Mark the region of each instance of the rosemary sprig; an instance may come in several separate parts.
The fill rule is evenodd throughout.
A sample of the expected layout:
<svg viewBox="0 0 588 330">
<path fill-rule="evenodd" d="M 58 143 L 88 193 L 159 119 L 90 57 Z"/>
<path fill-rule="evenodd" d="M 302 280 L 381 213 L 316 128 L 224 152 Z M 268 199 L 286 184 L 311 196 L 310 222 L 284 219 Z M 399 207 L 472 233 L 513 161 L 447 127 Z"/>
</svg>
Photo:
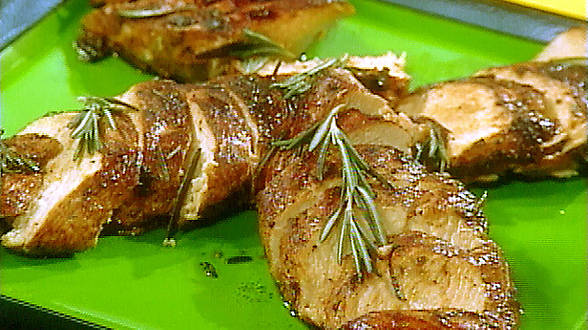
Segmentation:
<svg viewBox="0 0 588 330">
<path fill-rule="evenodd" d="M 78 100 L 84 104 L 84 109 L 80 111 L 78 115 L 67 125 L 72 129 L 71 136 L 74 139 L 79 139 L 76 151 L 74 154 L 74 161 L 83 157 L 86 152 L 90 156 L 102 148 L 102 144 L 99 125 L 101 120 L 105 117 L 110 129 L 117 130 L 113 116 L 113 112 L 131 109 L 138 110 L 132 106 L 123 102 L 112 98 L 94 97 L 79 97 Z"/>
<path fill-rule="evenodd" d="M 282 81 L 271 84 L 269 88 L 277 88 L 282 89 L 285 93 L 283 97 L 287 99 L 304 93 L 310 89 L 314 81 L 313 77 L 320 72 L 328 68 L 343 66 L 347 61 L 348 57 L 347 53 L 341 57 L 337 58 L 327 59 L 316 66 L 308 70 L 295 75 Z"/>
<path fill-rule="evenodd" d="M 264 65 L 270 61 L 270 57 L 266 56 L 252 56 L 254 57 L 246 58 L 242 59 L 240 64 L 242 72 L 245 74 L 253 74 L 259 71 Z"/>
<path fill-rule="evenodd" d="M 341 198 L 339 206 L 328 219 L 321 233 L 319 241 L 324 242 L 329 236 L 336 225 L 340 224 L 336 256 L 338 263 L 341 264 L 346 245 L 350 249 L 358 276 L 362 279 L 363 271 L 369 273 L 373 272 L 373 264 L 370 251 L 374 251 L 376 247 L 385 244 L 385 235 L 381 225 L 381 219 L 375 203 L 375 194 L 368 183 L 366 175 L 371 175 L 379 179 L 351 144 L 350 140 L 338 126 L 336 120 L 336 115 L 346 105 L 337 105 L 327 116 L 323 121 L 289 140 L 277 141 L 273 145 L 287 149 L 291 149 L 305 143 L 309 143 L 308 149 L 311 153 L 318 148 L 319 152 L 317 162 L 317 178 L 321 181 L 324 177 L 324 165 L 330 145 L 334 145 L 338 149 L 342 163 L 342 185 Z"/>
<path fill-rule="evenodd" d="M 188 168 L 182 179 L 176 196 L 174 200 L 174 204 L 171 215 L 168 223 L 166 236 L 162 244 L 166 247 L 176 247 L 175 234 L 177 233 L 179 220 L 182 207 L 185 203 L 190 185 L 190 181 L 193 177 L 198 165 L 201 154 L 201 149 L 199 148 L 188 157 L 185 159 L 188 163 Z M 193 143 L 191 143 L 188 149 L 194 148 Z"/>
<path fill-rule="evenodd" d="M 450 165 L 449 158 L 447 152 L 441 127 L 433 123 L 429 124 L 429 130 L 428 139 L 422 143 L 418 143 L 415 145 L 417 152 L 415 158 L 421 161 L 431 160 L 440 172 L 445 172 L 446 168 Z"/>
<path fill-rule="evenodd" d="M 243 41 L 230 46 L 229 56 L 238 57 L 242 62 L 241 66 L 246 73 L 253 73 L 258 70 L 273 57 L 277 57 L 287 59 L 293 59 L 297 56 L 271 39 L 264 35 L 245 28 L 242 32 L 243 34 Z"/>
<path fill-rule="evenodd" d="M 197 6 L 183 3 L 176 6 L 165 5 L 163 6 L 151 8 L 127 9 L 121 9 L 117 11 L 119 17 L 127 19 L 139 19 L 156 18 L 171 15 L 167 22 L 171 28 L 185 28 L 196 25 L 206 28 L 208 30 L 215 30 L 224 26 L 226 22 L 227 18 L 222 16 L 222 14 L 218 9 L 213 9 L 204 13 L 198 13 L 199 8 Z M 182 12 L 186 12 L 185 15 L 173 15 Z"/>
<path fill-rule="evenodd" d="M 39 164 L 35 161 L 29 158 L 24 156 L 13 150 L 8 147 L 1 138 L 4 133 L 4 129 L 0 129 L 0 188 L 2 184 L 2 176 L 6 173 L 36 173 L 41 171 Z"/>
<path fill-rule="evenodd" d="M 255 56 L 278 56 L 292 59 L 296 57 L 293 53 L 283 47 L 264 35 L 245 28 L 242 32 L 244 40 L 240 43 L 231 46 L 230 55 L 243 59 L 249 58 Z"/>
</svg>

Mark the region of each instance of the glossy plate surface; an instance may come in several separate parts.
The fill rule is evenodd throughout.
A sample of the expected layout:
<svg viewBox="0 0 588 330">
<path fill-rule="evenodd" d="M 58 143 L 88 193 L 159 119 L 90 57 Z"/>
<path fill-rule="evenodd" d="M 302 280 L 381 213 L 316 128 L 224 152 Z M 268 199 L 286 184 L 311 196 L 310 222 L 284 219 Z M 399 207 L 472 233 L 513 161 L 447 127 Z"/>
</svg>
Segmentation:
<svg viewBox="0 0 588 330">
<path fill-rule="evenodd" d="M 256 217 L 254 211 L 247 211 L 213 224 L 179 234 L 177 248 L 162 248 L 163 230 L 157 230 L 140 237 L 103 237 L 96 248 L 67 259 L 28 259 L 0 249 L 0 293 L 107 326 L 118 328 L 173 328 L 282 329 L 305 328 L 284 306 L 269 274 L 256 230 Z M 487 212 L 491 235 L 502 247 L 510 263 L 524 311 L 521 329 L 585 329 L 586 305 L 586 179 L 578 178 L 570 180 L 549 180 L 533 182 L 510 180 L 494 186 L 474 189 L 477 194 L 488 188 Z M 359 55 L 378 54 L 384 51 L 407 52 L 407 70 L 413 77 L 413 87 L 441 80 L 465 76 L 480 68 L 528 60 L 541 49 L 541 45 L 441 19 L 380 2 L 354 1 L 358 14 L 339 23 L 322 41 L 309 51 L 310 55 L 335 56 L 346 52 Z M 1 53 L 1 123 L 10 135 L 35 118 L 49 111 L 78 108 L 76 97 L 82 95 L 112 96 L 122 92 L 132 84 L 151 78 L 114 57 L 96 64 L 86 64 L 78 62 L 71 46 L 77 32 L 80 17 L 89 10 L 85 1 L 69 1 Z M 203 263 L 214 265 L 218 278 L 206 276 Z M 251 262 L 227 263 L 233 256 L 251 256 Z"/>
</svg>

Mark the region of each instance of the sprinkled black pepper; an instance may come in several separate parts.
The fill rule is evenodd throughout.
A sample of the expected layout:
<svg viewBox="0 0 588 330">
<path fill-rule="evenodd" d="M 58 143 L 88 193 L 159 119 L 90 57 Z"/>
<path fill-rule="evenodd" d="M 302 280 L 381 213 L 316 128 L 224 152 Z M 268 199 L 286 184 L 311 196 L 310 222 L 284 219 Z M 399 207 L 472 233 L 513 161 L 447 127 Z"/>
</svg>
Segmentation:
<svg viewBox="0 0 588 330">
<path fill-rule="evenodd" d="M 216 278 L 218 278 L 218 274 L 215 268 L 211 263 L 207 262 L 201 262 L 200 265 L 203 271 L 207 277 Z"/>
<path fill-rule="evenodd" d="M 252 257 L 243 255 L 241 256 L 237 256 L 231 257 L 227 259 L 227 264 L 234 264 L 247 263 L 252 261 L 253 259 Z"/>
</svg>

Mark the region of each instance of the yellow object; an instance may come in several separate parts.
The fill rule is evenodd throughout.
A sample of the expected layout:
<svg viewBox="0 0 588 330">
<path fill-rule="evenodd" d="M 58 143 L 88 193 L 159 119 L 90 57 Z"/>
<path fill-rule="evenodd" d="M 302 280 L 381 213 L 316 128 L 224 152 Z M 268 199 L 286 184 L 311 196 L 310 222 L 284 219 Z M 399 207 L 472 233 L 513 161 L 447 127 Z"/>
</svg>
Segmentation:
<svg viewBox="0 0 588 330">
<path fill-rule="evenodd" d="M 571 17 L 577 19 L 586 20 L 587 16 L 587 0 L 504 0 L 509 2 L 550 12 Z"/>
</svg>

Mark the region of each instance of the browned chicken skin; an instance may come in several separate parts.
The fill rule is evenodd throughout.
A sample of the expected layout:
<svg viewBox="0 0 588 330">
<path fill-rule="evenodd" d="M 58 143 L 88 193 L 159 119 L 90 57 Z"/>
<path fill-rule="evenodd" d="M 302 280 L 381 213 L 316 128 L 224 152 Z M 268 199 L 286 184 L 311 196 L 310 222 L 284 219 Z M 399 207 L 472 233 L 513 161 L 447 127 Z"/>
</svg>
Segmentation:
<svg viewBox="0 0 588 330">
<path fill-rule="evenodd" d="M 50 255 L 82 250 L 94 245 L 103 226 L 113 226 L 127 232 L 147 227 L 152 216 L 178 213 L 180 222 L 207 216 L 222 201 L 255 201 L 260 215 L 260 230 L 272 272 L 278 281 L 284 296 L 302 319 L 320 327 L 335 328 L 368 314 L 355 322 L 381 322 L 380 313 L 392 322 L 403 322 L 408 316 L 416 322 L 445 322 L 509 328 L 517 324 L 518 310 L 506 264 L 498 248 L 485 234 L 486 224 L 477 199 L 456 182 L 444 175 L 430 174 L 405 154 L 416 141 L 419 127 L 403 115 L 394 113 L 385 99 L 369 92 L 346 68 L 331 68 L 318 73 L 308 91 L 289 99 L 273 83 L 284 80 L 288 76 L 226 76 L 202 85 L 183 85 L 169 81 L 152 81 L 136 85 L 116 99 L 129 106 L 126 111 L 116 112 L 117 131 L 101 126 L 105 139 L 100 153 L 74 160 L 76 141 L 72 140 L 70 123 L 77 113 L 63 113 L 37 120 L 5 143 L 15 146 L 33 132 L 41 134 L 48 143 L 60 145 L 41 164 L 41 172 L 24 176 L 42 176 L 26 205 L 10 218 L 13 229 L 2 237 L 3 245 L 22 253 Z M 375 251 L 374 271 L 359 280 L 351 255 L 344 256 L 342 265 L 338 265 L 333 254 L 334 235 L 319 245 L 317 235 L 340 199 L 340 162 L 336 152 L 329 152 L 324 180 L 317 180 L 314 169 L 317 154 L 307 151 L 274 149 L 272 142 L 296 137 L 324 119 L 332 110 L 342 104 L 335 120 L 366 161 L 392 188 L 375 179 L 369 179 L 376 194 L 377 207 L 383 217 L 386 243 Z M 407 80 L 399 76 L 395 89 L 405 91 Z M 60 195 L 54 195 L 53 187 L 60 186 Z"/>
<path fill-rule="evenodd" d="M 485 69 L 468 78 L 436 84 L 418 89 L 399 102 L 396 110 L 406 114 L 413 120 L 429 127 L 430 138 L 426 138 L 417 145 L 421 155 L 420 159 L 432 169 L 443 167 L 456 177 L 466 182 L 488 182 L 512 172 L 528 176 L 542 177 L 546 176 L 565 177 L 575 176 L 587 157 L 587 96 L 588 55 L 586 49 L 586 27 L 577 27 L 563 33 L 557 37 L 531 62 Z"/>
<path fill-rule="evenodd" d="M 292 137 L 311 126 L 335 106 L 334 102 L 347 104 L 350 109 L 340 116 L 343 127 L 365 128 L 365 133 L 358 128 L 352 138 L 369 142 L 384 141 L 395 144 L 407 151 L 414 142 L 409 132 L 415 127 L 406 117 L 395 115 L 382 98 L 373 95 L 358 82 L 348 70 L 333 69 L 319 75 L 313 89 L 303 97 L 286 101 L 278 88 L 270 88 L 276 77 L 228 76 L 205 85 L 183 85 L 170 81 L 154 81 L 138 84 L 119 97 L 120 101 L 129 105 L 129 109 L 116 114 L 124 124 L 117 131 L 102 126 L 102 132 L 118 137 L 104 140 L 104 152 L 74 160 L 77 142 L 71 138 L 71 122 L 77 113 L 62 113 L 42 118 L 32 123 L 20 133 L 5 142 L 17 151 L 31 133 L 38 133 L 42 152 L 55 143 L 57 151 L 46 157 L 31 150 L 28 154 L 32 159 L 48 158 L 40 163 L 41 173 L 7 175 L 3 185 L 1 211 L 15 228 L 3 236 L 3 245 L 30 254 L 58 254 L 83 250 L 95 244 L 95 239 L 104 225 L 109 233 L 138 233 L 155 225 L 153 217 L 170 215 L 175 212 L 180 223 L 216 214 L 220 203 L 233 203 L 240 200 L 242 205 L 250 205 L 253 177 L 272 176 L 271 172 L 258 168 L 270 151 L 271 141 Z M 99 208 L 100 214 L 87 237 L 79 240 L 79 246 L 45 247 L 32 238 L 54 212 L 61 215 L 65 227 L 70 222 L 86 222 L 70 208 L 71 214 L 59 209 L 64 200 L 86 201 Z M 112 145 L 124 160 L 116 171 L 112 173 L 109 147 L 117 141 L 127 141 L 127 151 Z M 120 195 L 102 196 L 98 192 L 110 187 L 106 182 L 112 182 L 117 189 L 125 189 Z M 77 234 L 73 231 L 53 239 L 66 241 Z M 354 109 L 363 105 L 370 113 L 362 113 Z M 397 84 L 406 87 L 407 79 L 399 78 Z M 390 116 L 390 122 L 378 120 L 384 115 Z M 181 196 L 178 192 L 182 185 L 187 189 Z M 393 132 L 384 135 L 370 132 Z M 136 140 L 124 140 L 125 135 Z"/>
<path fill-rule="evenodd" d="M 429 311 L 400 310 L 396 311 L 389 310 L 369 313 L 342 326 L 341 329 L 352 330 L 363 330 L 367 329 L 380 330 L 415 329 L 461 329 L 498 328 L 501 326 L 494 325 L 491 319 L 487 319 L 481 314 L 448 309 L 447 310 Z"/>
<path fill-rule="evenodd" d="M 371 312 L 370 317 L 361 321 L 363 326 L 404 322 L 404 313 L 413 314 L 415 324 L 428 322 L 433 318 L 446 319 L 446 324 L 469 324 L 474 328 L 510 328 L 516 326 L 519 313 L 508 268 L 497 246 L 486 236 L 486 222 L 476 198 L 455 181 L 443 175 L 428 173 L 412 159 L 389 147 L 370 145 L 359 145 L 358 150 L 369 164 L 392 184 L 392 190 L 373 181 L 372 188 L 376 190 L 376 200 L 387 236 L 387 243 L 378 249 L 375 265 L 376 271 L 359 280 L 353 266 L 353 258 L 349 254 L 339 266 L 333 255 L 338 239 L 334 236 L 319 244 L 319 236 L 327 220 L 337 207 L 340 197 L 339 161 L 334 157 L 329 162 L 326 179 L 320 181 L 310 173 L 315 173 L 316 155 L 309 155 L 298 158 L 289 155 L 288 165 L 267 186 L 258 196 L 257 206 L 260 214 L 260 230 L 272 272 L 285 298 L 302 319 L 321 328 L 337 328 L 351 322 L 348 326 L 355 329 L 360 321 L 351 321 Z"/>
<path fill-rule="evenodd" d="M 233 61 L 241 56 L 236 54 L 235 50 L 252 48 L 245 32 L 252 31 L 262 34 L 289 52 L 290 59 L 300 54 L 338 19 L 353 13 L 353 7 L 344 1 L 277 0 L 267 1 L 231 0 L 205 1 L 140 0 L 136 1 L 98 1 L 94 3 L 104 5 L 86 16 L 82 23 L 82 31 L 76 46 L 83 59 L 96 60 L 115 52 L 141 69 L 153 72 L 162 77 L 185 81 L 204 80 L 230 70 Z M 270 53 L 275 56 L 280 54 Z"/>
<path fill-rule="evenodd" d="M 38 145 L 39 154 L 30 156 L 34 159 L 45 158 L 39 162 L 41 173 L 21 174 L 21 182 L 14 185 L 34 193 L 26 194 L 26 206 L 20 208 L 9 220 L 14 228 L 2 237 L 2 245 L 26 253 L 37 255 L 47 255 L 66 254 L 87 249 L 95 245 L 97 237 L 105 220 L 110 216 L 112 210 L 120 206 L 133 192 L 133 188 L 139 180 L 139 169 L 136 162 L 140 156 L 136 147 L 139 138 L 128 116 L 116 115 L 118 130 L 103 130 L 104 138 L 109 142 L 105 144 L 99 154 L 74 162 L 74 150 L 68 123 L 75 117 L 76 113 L 61 113 L 44 117 L 30 124 L 18 135 L 4 142 L 8 145 L 17 145 L 32 135 Z M 3 191 L 3 208 L 10 196 L 7 192 Z M 30 179 L 37 176 L 40 178 L 30 185 Z M 2 209 L 0 213 L 7 214 L 6 210 Z M 2 188 L 7 189 L 4 183 Z"/>
<path fill-rule="evenodd" d="M 444 139 L 451 171 L 473 181 L 508 171 L 557 175 L 573 170 L 585 144 L 586 111 L 583 64 L 553 63 L 526 63 L 510 67 L 488 69 L 467 80 L 439 84 L 402 99 L 407 90 L 405 77 L 387 78 L 385 89 L 369 83 L 373 76 L 370 71 L 336 68 L 319 73 L 309 91 L 292 99 L 284 99 L 282 91 L 271 86 L 285 77 L 226 76 L 202 85 L 183 85 L 169 81 L 153 81 L 137 85 L 118 98 L 130 111 L 115 114 L 117 129 L 99 128 L 106 139 L 100 153 L 76 160 L 70 124 L 76 113 L 57 114 L 40 119 L 3 144 L 38 162 L 41 172 L 3 174 L 0 210 L 13 228 L 1 238 L 4 246 L 26 254 L 53 255 L 83 250 L 94 245 L 104 226 L 126 233 L 148 229 L 154 216 L 176 214 L 181 222 L 213 214 L 220 202 L 254 200 L 260 213 L 260 231 L 272 271 L 285 298 L 301 319 L 323 328 L 516 328 L 520 316 L 509 271 L 500 249 L 488 238 L 480 201 L 457 182 L 442 174 L 429 173 L 407 154 L 418 142 L 426 141 L 422 133 L 435 124 Z M 322 229 L 342 199 L 341 160 L 336 152 L 327 153 L 324 179 L 316 178 L 317 154 L 298 150 L 283 151 L 273 148 L 271 142 L 292 138 L 323 120 L 333 108 L 344 104 L 336 119 L 378 179 L 369 178 L 385 233 L 385 243 L 371 252 L 374 270 L 359 276 L 351 254 L 345 253 L 340 266 L 333 255 L 338 238 L 332 235 L 319 244 Z M 470 118 L 465 125 L 448 119 L 447 106 Z M 401 98 L 399 109 L 413 118 L 415 122 L 389 108 Z M 353 74 L 390 101 L 371 94 Z"/>
<path fill-rule="evenodd" d="M 23 213 L 28 206 L 32 198 L 38 193 L 42 179 L 42 174 L 38 173 L 3 173 L 1 178 L 2 190 L 2 196 L 0 197 L 1 211 L 0 216 L 7 217 L 13 217 Z M 47 136 L 32 133 L 23 135 L 4 141 L 5 145 L 19 154 L 32 160 L 37 163 L 40 167 L 44 167 L 50 160 L 58 155 L 62 150 L 62 145 L 57 141 Z"/>
<path fill-rule="evenodd" d="M 438 84 L 418 90 L 400 102 L 397 110 L 408 115 L 417 122 L 429 121 L 441 127 L 439 137 L 445 150 L 445 155 L 435 155 L 437 159 L 424 159 L 431 165 L 438 165 L 440 157 L 448 164 L 447 169 L 451 174 L 465 181 L 492 181 L 509 172 L 535 176 L 569 177 L 576 173 L 586 154 L 587 120 L 586 85 L 586 59 L 572 59 L 547 62 L 532 62 L 483 70 L 470 78 Z"/>
</svg>

